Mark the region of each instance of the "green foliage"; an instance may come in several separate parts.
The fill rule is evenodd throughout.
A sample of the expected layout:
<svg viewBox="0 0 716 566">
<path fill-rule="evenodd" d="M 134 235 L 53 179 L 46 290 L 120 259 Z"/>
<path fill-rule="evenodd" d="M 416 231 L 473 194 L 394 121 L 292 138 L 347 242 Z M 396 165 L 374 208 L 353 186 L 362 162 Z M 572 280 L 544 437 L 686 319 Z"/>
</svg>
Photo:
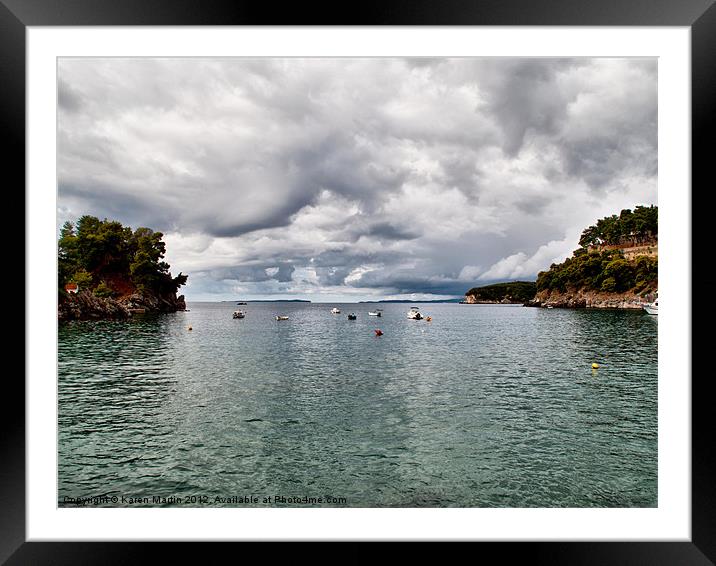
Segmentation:
<svg viewBox="0 0 716 566">
<path fill-rule="evenodd" d="M 104 281 L 101 281 L 94 290 L 93 292 L 95 296 L 105 298 L 114 296 L 114 292 L 110 286 Z"/>
<path fill-rule="evenodd" d="M 658 235 L 658 207 L 653 205 L 648 207 L 644 206 L 636 206 L 633 211 L 629 209 L 622 210 L 619 216 L 614 215 L 600 219 L 595 225 L 590 226 L 583 231 L 578 244 L 584 248 L 594 245 L 615 245 L 628 242 L 640 243 L 656 239 Z"/>
<path fill-rule="evenodd" d="M 91 274 L 84 269 L 80 269 L 73 274 L 70 279 L 70 282 L 76 283 L 81 290 L 92 286 L 93 279 Z"/>
<path fill-rule="evenodd" d="M 539 272 L 536 283 L 537 290 L 555 290 L 563 292 L 570 288 L 582 288 L 612 292 L 624 292 L 630 290 L 639 292 L 645 289 L 655 287 L 658 276 L 658 259 L 645 256 L 639 256 L 633 261 L 626 260 L 619 250 L 610 250 L 602 252 L 595 251 L 577 254 L 558 265 L 553 264 L 548 271 Z"/>
<path fill-rule="evenodd" d="M 626 260 L 618 249 L 595 251 L 589 246 L 614 245 L 632 243 L 636 244 L 653 241 L 658 238 L 658 206 L 637 206 L 633 211 L 629 209 L 622 210 L 618 216 L 614 215 L 600 219 L 596 224 L 585 229 L 582 233 L 579 243 L 581 247 L 574 251 L 574 255 L 560 264 L 551 264 L 549 271 L 539 272 L 536 283 L 537 290 L 555 290 L 564 292 L 569 288 L 583 288 L 608 292 L 623 292 L 631 290 L 637 293 L 646 292 L 655 288 L 658 278 L 658 260 L 652 257 L 638 256 L 632 261 Z"/>
<path fill-rule="evenodd" d="M 177 289 L 182 286 L 185 285 L 188 278 L 188 276 L 183 274 L 180 271 L 179 275 L 172 280 L 172 285 Z"/>
<path fill-rule="evenodd" d="M 616 280 L 612 277 L 608 277 L 602 281 L 601 287 L 600 287 L 602 291 L 610 292 L 614 292 L 616 290 L 617 284 Z"/>
<path fill-rule="evenodd" d="M 619 257 L 617 257 L 608 262 L 603 271 L 604 277 L 608 279 L 613 279 L 615 282 L 614 290 L 618 292 L 623 292 L 633 287 L 635 283 L 634 273 L 634 269 L 631 262 Z"/>
<path fill-rule="evenodd" d="M 60 289 L 64 289 L 65 284 L 70 282 L 72 275 L 80 268 L 76 259 L 76 241 L 75 228 L 72 222 L 67 221 L 62 227 L 58 244 L 58 285 Z"/>
<path fill-rule="evenodd" d="M 506 298 L 519 302 L 525 302 L 533 299 L 536 293 L 536 286 L 534 282 L 524 282 L 518 281 L 514 282 L 501 283 L 480 287 L 470 289 L 465 295 L 474 295 L 476 299 L 487 301 L 500 301 Z"/>
<path fill-rule="evenodd" d="M 187 276 L 182 274 L 172 279 L 169 264 L 163 261 L 166 249 L 162 233 L 143 227 L 134 231 L 118 222 L 84 215 L 76 223 L 68 222 L 61 229 L 58 244 L 58 282 L 61 290 L 70 279 L 87 288 L 93 288 L 93 281 L 101 282 L 94 289 L 97 296 L 109 296 L 115 292 L 105 281 L 121 280 L 136 288 L 160 294 L 176 292 L 180 286 L 186 284 Z M 82 283 L 76 279 L 79 273 Z"/>
</svg>

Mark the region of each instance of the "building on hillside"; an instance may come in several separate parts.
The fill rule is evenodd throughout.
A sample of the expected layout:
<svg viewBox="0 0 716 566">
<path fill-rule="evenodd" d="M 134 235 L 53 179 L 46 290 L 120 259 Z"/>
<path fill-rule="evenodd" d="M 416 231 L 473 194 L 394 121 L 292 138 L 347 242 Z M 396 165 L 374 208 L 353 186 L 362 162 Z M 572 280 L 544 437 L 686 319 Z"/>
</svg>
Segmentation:
<svg viewBox="0 0 716 566">
<path fill-rule="evenodd" d="M 74 283 L 67 283 L 65 287 L 65 291 L 68 293 L 77 294 L 79 290 L 78 284 Z"/>
<path fill-rule="evenodd" d="M 620 244 L 608 245 L 606 244 L 589 246 L 589 251 L 596 251 L 600 252 L 617 249 L 621 251 L 625 258 L 629 260 L 633 259 L 638 256 L 658 257 L 658 241 L 651 241 L 641 244 L 637 244 L 633 242 L 627 242 Z"/>
</svg>

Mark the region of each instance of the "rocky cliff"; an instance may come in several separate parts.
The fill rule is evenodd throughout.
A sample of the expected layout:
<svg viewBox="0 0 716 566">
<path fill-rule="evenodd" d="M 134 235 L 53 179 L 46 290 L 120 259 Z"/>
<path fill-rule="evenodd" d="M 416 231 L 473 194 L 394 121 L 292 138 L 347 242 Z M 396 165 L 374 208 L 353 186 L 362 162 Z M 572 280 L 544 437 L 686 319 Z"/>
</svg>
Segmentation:
<svg viewBox="0 0 716 566">
<path fill-rule="evenodd" d="M 564 292 L 553 290 L 543 290 L 538 292 L 534 299 L 525 303 L 525 306 L 568 308 L 594 308 L 617 309 L 641 309 L 644 303 L 651 302 L 656 298 L 656 294 L 652 292 L 637 294 L 630 291 L 621 293 L 606 292 L 583 288 L 581 289 L 569 289 Z"/>
<path fill-rule="evenodd" d="M 120 319 L 126 319 L 134 314 L 143 313 L 163 313 L 181 311 L 186 309 L 184 295 L 169 294 L 161 295 L 145 294 L 137 292 L 118 298 L 98 297 L 89 291 L 82 291 L 76 294 L 64 294 L 60 296 L 58 304 L 58 320 L 63 321 L 73 320 Z"/>
<path fill-rule="evenodd" d="M 461 301 L 465 304 L 523 304 L 525 300 L 520 300 L 510 296 L 505 297 L 501 299 L 484 299 L 477 297 L 474 295 L 466 295 L 464 301 Z"/>
</svg>

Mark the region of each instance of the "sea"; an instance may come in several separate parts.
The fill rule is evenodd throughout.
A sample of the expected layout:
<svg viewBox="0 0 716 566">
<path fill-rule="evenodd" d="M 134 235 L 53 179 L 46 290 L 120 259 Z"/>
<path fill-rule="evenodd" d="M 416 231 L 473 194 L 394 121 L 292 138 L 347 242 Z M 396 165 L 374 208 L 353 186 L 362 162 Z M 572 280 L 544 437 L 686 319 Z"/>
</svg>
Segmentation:
<svg viewBox="0 0 716 566">
<path fill-rule="evenodd" d="M 386 507 L 613 508 L 657 506 L 657 317 L 633 310 L 532 308 L 519 305 L 476 305 L 449 303 L 380 304 L 191 302 L 187 311 L 161 315 L 136 315 L 129 321 L 60 322 L 58 340 L 58 506 L 96 505 L 110 507 Z M 416 306 L 431 321 L 407 319 L 409 306 Z M 235 309 L 247 311 L 244 319 L 231 318 Z M 367 314 L 382 307 L 382 317 Z"/>
</svg>

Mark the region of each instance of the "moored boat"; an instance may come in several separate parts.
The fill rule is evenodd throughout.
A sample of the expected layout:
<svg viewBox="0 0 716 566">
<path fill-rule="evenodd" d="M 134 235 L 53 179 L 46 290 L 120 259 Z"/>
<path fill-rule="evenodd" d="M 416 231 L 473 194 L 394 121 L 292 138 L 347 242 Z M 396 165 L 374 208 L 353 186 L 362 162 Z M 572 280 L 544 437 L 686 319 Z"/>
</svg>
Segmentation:
<svg viewBox="0 0 716 566">
<path fill-rule="evenodd" d="M 648 314 L 653 315 L 658 315 L 658 297 L 654 302 L 650 303 L 643 304 L 642 307 Z"/>
<path fill-rule="evenodd" d="M 284 315 L 276 315 L 275 319 L 278 321 L 283 320 L 289 320 L 289 317 Z"/>
<path fill-rule="evenodd" d="M 347 316 L 348 320 L 356 320 L 357 318 L 358 317 L 354 314 L 356 313 L 352 313 Z"/>
<path fill-rule="evenodd" d="M 420 320 L 423 318 L 421 313 L 419 312 L 419 308 L 415 306 L 411 307 L 406 316 L 410 319 L 416 320 Z"/>
<path fill-rule="evenodd" d="M 239 310 L 233 312 L 233 318 L 236 319 L 241 319 L 245 317 L 245 311 Z"/>
<path fill-rule="evenodd" d="M 376 316 L 381 317 L 382 315 L 382 309 L 377 309 L 374 311 L 370 311 L 368 312 L 369 316 Z"/>
<path fill-rule="evenodd" d="M 341 310 L 336 307 L 334 307 L 331 311 L 332 314 L 340 314 Z"/>
</svg>

